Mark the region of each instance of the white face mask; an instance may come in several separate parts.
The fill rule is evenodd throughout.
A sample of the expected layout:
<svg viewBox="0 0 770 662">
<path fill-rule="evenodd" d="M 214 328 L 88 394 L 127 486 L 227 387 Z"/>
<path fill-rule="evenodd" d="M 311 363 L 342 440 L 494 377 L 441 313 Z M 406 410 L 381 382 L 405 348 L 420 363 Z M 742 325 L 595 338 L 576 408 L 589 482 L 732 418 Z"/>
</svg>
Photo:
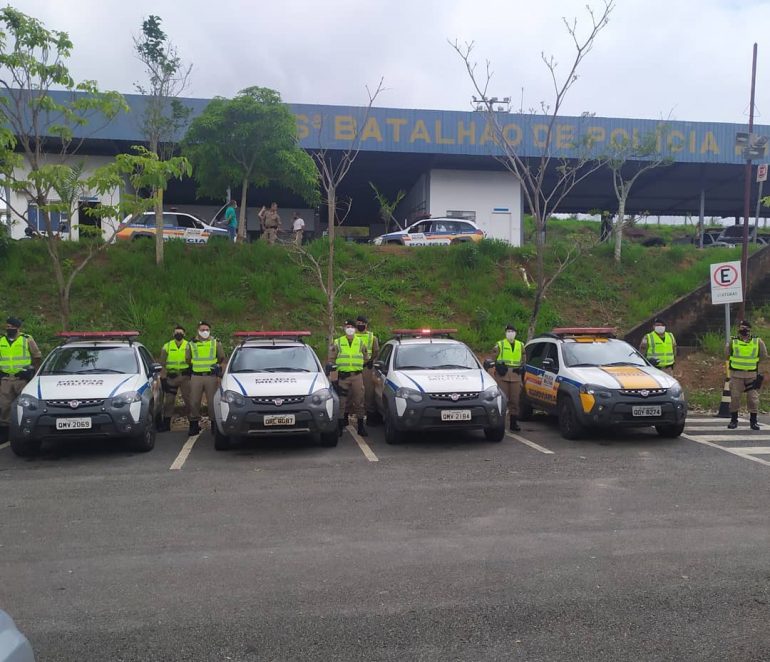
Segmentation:
<svg viewBox="0 0 770 662">
<path fill-rule="evenodd" d="M 199 331 L 199 335 L 202 339 L 206 339 L 209 338 L 210 334 L 210 331 L 208 330 L 201 330 Z"/>
<path fill-rule="evenodd" d="M 355 332 L 355 328 L 353 327 L 346 327 L 345 330 L 345 334 L 349 337 L 350 337 L 354 336 Z"/>
<path fill-rule="evenodd" d="M 516 332 L 514 331 L 506 331 L 506 338 L 510 343 L 514 340 L 516 336 Z"/>
<path fill-rule="evenodd" d="M 657 333 L 662 335 L 665 331 L 666 327 L 662 325 L 658 325 L 654 326 L 654 331 Z"/>
</svg>

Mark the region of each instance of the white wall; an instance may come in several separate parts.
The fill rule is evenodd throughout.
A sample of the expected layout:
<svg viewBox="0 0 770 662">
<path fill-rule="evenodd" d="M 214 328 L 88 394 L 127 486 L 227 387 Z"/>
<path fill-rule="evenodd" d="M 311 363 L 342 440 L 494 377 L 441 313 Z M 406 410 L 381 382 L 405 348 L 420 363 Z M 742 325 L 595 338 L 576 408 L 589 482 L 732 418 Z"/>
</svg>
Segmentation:
<svg viewBox="0 0 770 662">
<path fill-rule="evenodd" d="M 468 211 L 475 212 L 475 221 L 488 237 L 504 240 L 515 246 L 521 246 L 523 237 L 522 223 L 523 211 L 523 200 L 519 183 L 513 175 L 507 171 L 431 170 L 429 176 L 429 191 L 430 213 L 433 218 L 446 216 L 449 211 Z"/>
<path fill-rule="evenodd" d="M 429 191 L 429 173 L 422 173 L 418 179 L 394 211 L 394 218 L 404 227 L 414 222 L 417 218 L 429 213 L 430 206 Z"/>
</svg>

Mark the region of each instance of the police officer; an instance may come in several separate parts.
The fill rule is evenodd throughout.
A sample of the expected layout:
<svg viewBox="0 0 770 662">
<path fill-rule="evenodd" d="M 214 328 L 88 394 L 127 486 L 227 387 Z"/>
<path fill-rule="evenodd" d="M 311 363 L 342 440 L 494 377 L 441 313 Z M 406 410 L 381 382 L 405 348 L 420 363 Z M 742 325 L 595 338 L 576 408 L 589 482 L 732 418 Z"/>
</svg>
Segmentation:
<svg viewBox="0 0 770 662">
<path fill-rule="evenodd" d="M 14 401 L 31 378 L 41 362 L 41 353 L 33 338 L 26 334 L 20 332 L 23 321 L 15 317 L 9 317 L 6 322 L 6 334 L 0 338 L 0 443 L 7 441 L 11 407 Z"/>
<path fill-rule="evenodd" d="M 259 213 L 262 224 L 263 234 L 264 239 L 271 245 L 276 242 L 281 221 L 278 211 L 277 203 L 273 202 L 268 210 L 263 206 Z"/>
<path fill-rule="evenodd" d="M 676 341 L 674 335 L 666 330 L 665 322 L 660 318 L 656 318 L 653 323 L 653 330 L 645 335 L 642 340 L 640 346 L 640 352 L 646 355 L 647 359 L 657 358 L 657 363 L 656 367 L 672 375 L 675 362 L 676 350 Z"/>
<path fill-rule="evenodd" d="M 337 389 L 340 399 L 340 411 L 344 416 L 339 422 L 339 435 L 348 423 L 350 413 L 357 417 L 357 431 L 362 436 L 367 436 L 364 420 L 365 413 L 363 371 L 365 363 L 369 360 L 369 354 L 366 345 L 362 339 L 356 336 L 356 321 L 348 320 L 345 324 L 345 335 L 335 340 L 329 350 L 329 362 L 337 364 L 338 380 Z"/>
<path fill-rule="evenodd" d="M 161 382 L 164 395 L 163 404 L 163 419 L 158 431 L 169 431 L 171 426 L 171 418 L 174 412 L 177 393 L 181 390 L 185 416 L 189 414 L 191 367 L 186 357 L 188 342 L 185 338 L 185 330 L 180 324 L 174 327 L 173 339 L 164 344 L 162 348 L 159 361 L 163 367 L 161 375 Z"/>
<path fill-rule="evenodd" d="M 748 409 L 750 416 L 750 428 L 755 431 L 760 429 L 757 420 L 759 401 L 759 393 L 756 382 L 759 375 L 759 363 L 768 356 L 767 349 L 762 339 L 751 335 L 751 324 L 746 320 L 741 320 L 738 326 L 738 336 L 733 338 L 726 344 L 725 355 L 729 362 L 731 402 L 730 406 L 731 420 L 727 427 L 731 429 L 737 428 L 742 394 L 746 393 Z"/>
<path fill-rule="evenodd" d="M 524 346 L 522 342 L 516 339 L 516 330 L 513 324 L 508 324 L 505 330 L 505 339 L 498 341 L 493 348 L 496 352 L 495 363 L 495 378 L 500 388 L 506 394 L 510 429 L 514 431 L 520 431 L 520 427 L 517 422 L 519 411 L 519 405 L 522 382 L 520 373 L 525 361 L 524 356 Z"/>
<path fill-rule="evenodd" d="M 355 336 L 360 339 L 365 343 L 369 359 L 364 366 L 363 375 L 365 407 L 367 418 L 377 414 L 375 402 L 373 371 L 373 358 L 379 354 L 379 339 L 368 328 L 368 321 L 367 317 L 363 315 L 359 315 L 356 319 L 356 331 Z"/>
<path fill-rule="evenodd" d="M 212 411 L 214 398 L 219 382 L 219 378 L 222 372 L 222 365 L 225 361 L 225 356 L 221 343 L 215 338 L 211 338 L 211 325 L 205 321 L 201 321 L 198 326 L 197 337 L 186 345 L 185 360 L 191 367 L 189 411 L 189 426 L 188 435 L 193 436 L 200 433 L 200 412 L 203 394 L 205 391 L 210 419 L 213 415 Z"/>
</svg>

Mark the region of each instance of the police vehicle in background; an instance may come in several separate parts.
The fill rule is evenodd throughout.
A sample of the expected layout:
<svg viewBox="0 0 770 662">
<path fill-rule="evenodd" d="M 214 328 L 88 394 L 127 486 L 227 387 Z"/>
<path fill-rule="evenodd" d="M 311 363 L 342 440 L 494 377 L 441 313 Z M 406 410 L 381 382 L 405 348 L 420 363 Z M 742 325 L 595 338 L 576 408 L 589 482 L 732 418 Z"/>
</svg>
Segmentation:
<svg viewBox="0 0 770 662">
<path fill-rule="evenodd" d="M 181 240 L 189 244 L 206 244 L 213 239 L 228 240 L 229 236 L 226 229 L 211 225 L 190 214 L 173 211 L 163 211 L 163 235 L 164 241 L 175 239 Z M 157 230 L 155 212 L 145 212 L 126 217 L 119 227 L 115 237 L 117 241 L 127 241 L 154 238 Z"/>
<path fill-rule="evenodd" d="M 275 437 L 304 434 L 318 434 L 322 446 L 332 447 L 337 445 L 338 439 L 339 400 L 315 352 L 302 341 L 304 337 L 310 336 L 310 331 L 240 331 L 233 335 L 240 341 L 230 357 L 213 404 L 213 428 L 216 450 L 227 450 L 238 437 Z"/>
<path fill-rule="evenodd" d="M 519 419 L 527 420 L 535 409 L 557 416 L 563 438 L 576 439 L 588 428 L 629 427 L 654 427 L 660 436 L 674 438 L 684 431 L 687 406 L 681 385 L 670 375 L 658 369 L 629 344 L 615 337 L 615 329 L 606 327 L 577 328 L 556 328 L 531 340 L 525 345 L 526 363 Z"/>
<path fill-rule="evenodd" d="M 394 331 L 394 338 L 384 344 L 374 365 L 375 398 L 377 407 L 384 420 L 386 442 L 393 445 L 402 441 L 404 433 L 422 431 L 482 430 L 488 440 L 498 442 L 505 437 L 505 414 L 507 403 L 504 395 L 493 378 L 486 371 L 473 353 L 465 344 L 450 337 L 454 329 L 409 329 Z"/>
<path fill-rule="evenodd" d="M 72 331 L 58 334 L 64 341 L 46 357 L 36 374 L 23 390 L 11 409 L 10 444 L 15 455 L 27 456 L 36 454 L 44 441 L 76 438 L 125 439 L 132 450 L 142 452 L 150 451 L 155 445 L 155 422 L 160 413 L 161 399 L 159 375 L 161 368 L 144 346 L 134 340 L 139 334 L 135 331 L 113 331 L 91 332 Z"/>
<path fill-rule="evenodd" d="M 485 233 L 473 221 L 457 218 L 432 218 L 419 221 L 402 230 L 379 236 L 372 240 L 374 245 L 395 244 L 407 246 L 424 246 L 453 245 L 466 242 L 478 242 L 485 238 Z"/>
</svg>

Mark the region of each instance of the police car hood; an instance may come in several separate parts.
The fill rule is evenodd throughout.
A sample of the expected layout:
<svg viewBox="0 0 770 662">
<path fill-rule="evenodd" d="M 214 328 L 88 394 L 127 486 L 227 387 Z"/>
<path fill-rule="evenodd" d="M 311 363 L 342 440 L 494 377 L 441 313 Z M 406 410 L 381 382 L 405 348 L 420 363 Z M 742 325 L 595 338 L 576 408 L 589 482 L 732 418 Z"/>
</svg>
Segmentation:
<svg viewBox="0 0 770 662">
<path fill-rule="evenodd" d="M 74 399 L 103 399 L 114 396 L 126 391 L 139 390 L 147 384 L 147 379 L 140 374 L 111 374 L 61 375 L 47 375 L 35 377 L 24 389 L 24 393 L 43 400 Z"/>
<path fill-rule="evenodd" d="M 494 380 L 488 373 L 480 369 L 456 370 L 411 370 L 397 371 L 399 386 L 416 389 L 428 393 L 455 393 L 480 392 L 496 384 Z"/>
<path fill-rule="evenodd" d="M 565 372 L 564 376 L 577 381 L 581 384 L 592 384 L 612 389 L 649 389 L 670 388 L 679 383 L 673 377 L 651 366 L 643 366 L 627 365 L 629 366 L 578 367 L 570 368 Z"/>
<path fill-rule="evenodd" d="M 223 379 L 222 386 L 223 390 L 231 390 L 249 397 L 270 396 L 275 396 L 307 395 L 319 389 L 328 387 L 328 382 L 323 373 L 315 372 L 295 372 L 279 373 L 261 372 L 257 373 L 248 373 L 226 374 Z"/>
</svg>

